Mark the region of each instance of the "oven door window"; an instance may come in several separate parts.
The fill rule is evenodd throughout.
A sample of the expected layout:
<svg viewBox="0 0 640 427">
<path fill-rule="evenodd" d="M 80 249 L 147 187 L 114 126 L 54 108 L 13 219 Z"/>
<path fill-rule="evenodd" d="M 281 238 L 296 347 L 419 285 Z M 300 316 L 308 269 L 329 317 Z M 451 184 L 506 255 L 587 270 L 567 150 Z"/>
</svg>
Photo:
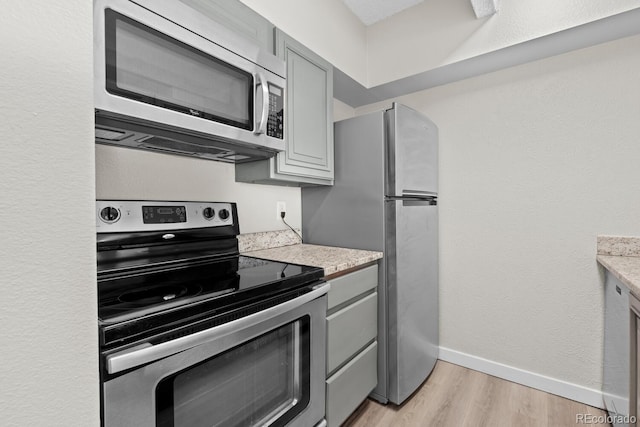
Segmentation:
<svg viewBox="0 0 640 427">
<path fill-rule="evenodd" d="M 253 119 L 253 78 L 251 74 L 157 31 L 109 9 L 105 11 L 106 37 L 106 90 L 113 94 L 248 130 L 252 129 Z"/>
<path fill-rule="evenodd" d="M 310 390 L 310 318 L 305 316 L 198 364 L 162 380 L 156 388 L 156 427 L 263 426 L 283 426 L 305 409 L 309 402 Z"/>
</svg>

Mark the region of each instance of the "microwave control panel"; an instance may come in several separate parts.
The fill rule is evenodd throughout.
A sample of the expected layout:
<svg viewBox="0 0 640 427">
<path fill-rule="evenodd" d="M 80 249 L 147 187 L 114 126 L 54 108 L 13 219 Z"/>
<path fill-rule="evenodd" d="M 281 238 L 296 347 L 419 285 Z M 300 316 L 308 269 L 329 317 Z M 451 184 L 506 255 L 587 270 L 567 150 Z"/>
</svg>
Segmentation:
<svg viewBox="0 0 640 427">
<path fill-rule="evenodd" d="M 283 89 L 275 85 L 269 84 L 269 110 L 267 126 L 267 135 L 274 138 L 283 139 L 284 135 L 284 104 Z"/>
</svg>

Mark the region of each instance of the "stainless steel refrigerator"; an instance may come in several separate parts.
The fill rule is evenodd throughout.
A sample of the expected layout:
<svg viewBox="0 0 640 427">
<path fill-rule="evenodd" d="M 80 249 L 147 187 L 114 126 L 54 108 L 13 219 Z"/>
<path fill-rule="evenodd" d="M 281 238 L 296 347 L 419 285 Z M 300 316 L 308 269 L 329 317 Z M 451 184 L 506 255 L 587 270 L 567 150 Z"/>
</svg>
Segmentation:
<svg viewBox="0 0 640 427">
<path fill-rule="evenodd" d="M 438 316 L 438 129 L 432 121 L 408 107 L 394 103 L 391 109 L 335 122 L 335 184 L 331 187 L 315 187 L 302 189 L 302 229 L 305 243 L 384 251 L 384 258 L 379 271 L 378 352 L 378 385 L 370 396 L 379 401 L 400 404 L 422 384 L 434 367 L 439 351 Z"/>
</svg>

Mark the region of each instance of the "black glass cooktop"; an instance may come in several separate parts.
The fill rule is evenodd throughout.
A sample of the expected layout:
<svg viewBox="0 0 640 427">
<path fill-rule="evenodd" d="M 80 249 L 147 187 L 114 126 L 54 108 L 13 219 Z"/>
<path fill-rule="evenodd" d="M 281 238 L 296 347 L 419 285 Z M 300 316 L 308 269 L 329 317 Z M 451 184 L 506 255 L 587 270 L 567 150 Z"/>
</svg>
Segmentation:
<svg viewBox="0 0 640 427">
<path fill-rule="evenodd" d="M 211 261 L 202 261 L 155 271 L 139 271 L 121 275 L 98 278 L 98 312 L 101 328 L 103 345 L 110 341 L 130 341 L 139 336 L 150 335 L 159 330 L 194 321 L 203 317 L 231 311 L 291 291 L 320 279 L 323 275 L 322 268 L 289 264 L 242 256 L 232 256 Z"/>
</svg>

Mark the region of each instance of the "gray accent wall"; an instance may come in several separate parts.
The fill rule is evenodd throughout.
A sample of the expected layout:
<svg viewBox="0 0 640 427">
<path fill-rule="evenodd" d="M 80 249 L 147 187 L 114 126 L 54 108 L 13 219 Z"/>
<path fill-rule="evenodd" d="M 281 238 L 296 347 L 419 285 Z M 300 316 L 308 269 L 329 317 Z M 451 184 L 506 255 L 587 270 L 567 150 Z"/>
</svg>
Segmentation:
<svg viewBox="0 0 640 427">
<path fill-rule="evenodd" d="M 584 48 L 634 35 L 640 33 L 640 8 L 638 8 L 547 35 L 529 40 L 473 57 L 448 64 L 383 84 L 367 88 L 336 67 L 334 73 L 335 98 L 353 107 L 358 107 L 462 80 Z"/>
<path fill-rule="evenodd" d="M 335 123 L 335 183 L 333 187 L 308 187 L 302 189 L 302 218 L 304 243 L 340 246 L 367 250 L 384 251 L 385 239 L 384 172 L 385 168 L 384 113 L 380 111 Z M 382 367 L 386 366 L 387 355 L 386 335 L 378 333 L 378 385 L 373 393 L 386 397 L 387 383 L 387 373 Z M 386 325 L 385 261 L 380 263 L 378 275 L 378 325 Z M 367 144 L 355 144 L 366 140 Z"/>
</svg>

